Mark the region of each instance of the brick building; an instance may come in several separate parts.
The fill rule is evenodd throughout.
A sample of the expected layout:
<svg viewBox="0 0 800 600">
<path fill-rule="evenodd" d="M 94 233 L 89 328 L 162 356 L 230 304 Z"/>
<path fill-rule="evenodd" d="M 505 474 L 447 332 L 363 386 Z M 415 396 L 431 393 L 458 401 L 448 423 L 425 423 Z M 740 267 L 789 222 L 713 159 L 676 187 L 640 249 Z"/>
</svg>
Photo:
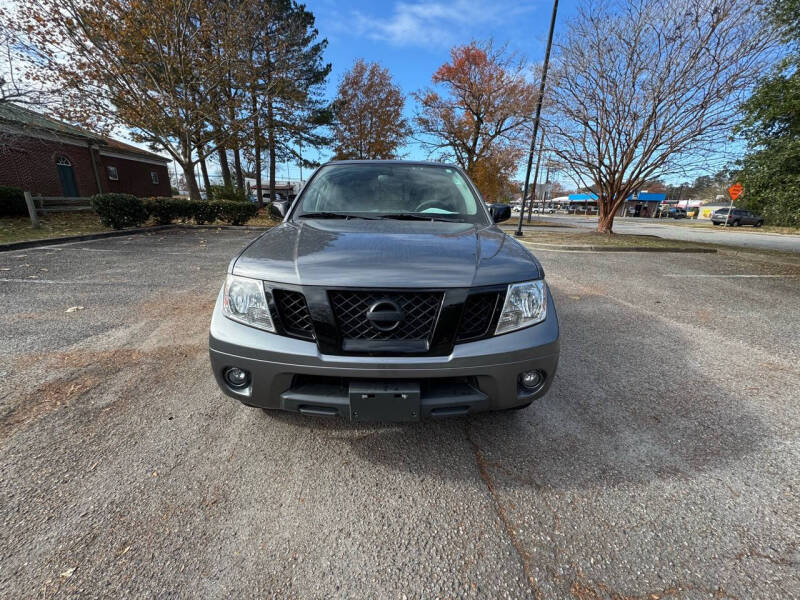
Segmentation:
<svg viewBox="0 0 800 600">
<path fill-rule="evenodd" d="M 1 104 L 0 109 L 0 186 L 11 186 L 30 191 L 35 195 L 74 197 L 90 196 L 97 193 L 118 192 L 131 194 L 142 197 L 171 195 L 168 167 L 169 160 L 157 155 L 113 139 L 104 137 L 50 118 L 13 104 Z"/>
</svg>

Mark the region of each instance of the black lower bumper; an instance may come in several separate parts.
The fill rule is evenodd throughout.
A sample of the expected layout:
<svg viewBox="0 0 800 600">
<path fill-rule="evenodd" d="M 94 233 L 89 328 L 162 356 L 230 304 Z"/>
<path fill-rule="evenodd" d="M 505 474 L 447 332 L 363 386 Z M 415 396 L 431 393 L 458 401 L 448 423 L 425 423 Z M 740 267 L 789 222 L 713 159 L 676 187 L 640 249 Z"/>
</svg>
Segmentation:
<svg viewBox="0 0 800 600">
<path fill-rule="evenodd" d="M 396 381 L 334 381 L 313 378 L 297 380 L 291 388 L 280 395 L 281 409 L 315 416 L 338 416 L 357 421 L 416 421 L 421 419 L 450 417 L 489 410 L 489 397 L 467 379 L 438 380 L 418 382 L 406 380 Z"/>
</svg>

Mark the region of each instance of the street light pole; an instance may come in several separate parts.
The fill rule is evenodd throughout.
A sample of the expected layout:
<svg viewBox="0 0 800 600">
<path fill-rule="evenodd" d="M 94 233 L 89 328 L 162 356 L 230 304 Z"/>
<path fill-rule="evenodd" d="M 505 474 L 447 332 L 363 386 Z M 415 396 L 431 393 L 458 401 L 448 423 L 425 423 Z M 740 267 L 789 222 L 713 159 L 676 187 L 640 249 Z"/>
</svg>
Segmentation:
<svg viewBox="0 0 800 600">
<path fill-rule="evenodd" d="M 540 137 L 540 142 L 535 171 L 534 172 L 533 187 L 532 189 L 531 200 L 528 211 L 527 221 L 530 225 L 532 215 L 533 201 L 537 195 L 537 185 L 540 166 L 544 144 L 544 130 L 542 127 L 542 133 Z"/>
<path fill-rule="evenodd" d="M 517 229 L 515 235 L 519 237 L 523 235 L 522 231 L 526 197 L 527 197 L 532 167 L 536 141 L 540 124 L 540 118 L 548 68 L 549 68 L 549 60 L 558 5 L 558 0 L 554 0 L 551 20 L 543 67 L 539 93 L 528 159 L 524 186 L 522 200 L 522 205 Z"/>
</svg>

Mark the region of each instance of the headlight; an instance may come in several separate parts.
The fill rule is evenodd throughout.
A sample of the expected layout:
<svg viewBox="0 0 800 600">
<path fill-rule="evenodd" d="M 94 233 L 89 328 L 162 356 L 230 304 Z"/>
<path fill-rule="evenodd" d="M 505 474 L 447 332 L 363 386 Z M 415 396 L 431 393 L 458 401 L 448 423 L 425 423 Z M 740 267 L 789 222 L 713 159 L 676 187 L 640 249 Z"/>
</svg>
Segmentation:
<svg viewBox="0 0 800 600">
<path fill-rule="evenodd" d="M 537 280 L 509 285 L 501 314 L 495 331 L 496 335 L 520 329 L 543 321 L 546 316 L 546 290 L 544 280 Z"/>
<path fill-rule="evenodd" d="M 268 331 L 275 332 L 266 299 L 262 281 L 228 274 L 223 293 L 223 314 L 229 318 L 247 325 Z"/>
</svg>

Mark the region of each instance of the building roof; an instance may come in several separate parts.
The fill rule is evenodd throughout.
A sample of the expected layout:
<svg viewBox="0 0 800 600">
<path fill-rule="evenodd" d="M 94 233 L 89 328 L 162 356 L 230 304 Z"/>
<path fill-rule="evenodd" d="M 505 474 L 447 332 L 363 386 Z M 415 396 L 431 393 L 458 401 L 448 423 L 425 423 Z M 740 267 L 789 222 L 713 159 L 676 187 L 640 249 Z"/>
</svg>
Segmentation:
<svg viewBox="0 0 800 600">
<path fill-rule="evenodd" d="M 667 194 L 661 193 L 655 193 L 641 192 L 636 195 L 636 200 L 640 202 L 661 202 L 665 200 Z M 571 202 L 579 202 L 596 201 L 599 197 L 593 193 L 582 193 L 580 194 L 570 194 L 568 197 Z M 633 193 L 625 199 L 629 201 L 633 200 Z"/>
<path fill-rule="evenodd" d="M 592 193 L 580 193 L 578 194 L 569 194 L 568 198 L 570 202 L 580 202 L 595 201 L 599 198 L 596 194 Z"/>
<path fill-rule="evenodd" d="M 666 198 L 666 193 L 657 193 L 639 192 L 636 197 L 636 200 L 640 202 L 663 202 Z M 633 194 L 628 196 L 627 200 L 633 200 Z"/>
<path fill-rule="evenodd" d="M 5 121 L 11 123 L 62 134 L 89 139 L 93 139 L 96 137 L 87 130 L 73 126 L 12 103 L 2 103 L 0 106 L 0 121 Z"/>
<path fill-rule="evenodd" d="M 137 154 L 147 157 L 156 159 L 160 159 L 166 161 L 170 160 L 158 154 L 150 152 L 126 143 L 113 138 L 103 137 L 102 140 L 110 149 L 123 152 Z"/>
<path fill-rule="evenodd" d="M 148 158 L 169 162 L 167 158 L 155 153 L 147 151 L 118 140 L 100 135 L 83 128 L 74 126 L 12 103 L 1 103 L 0 108 L 0 127 L 3 122 L 19 126 L 26 130 L 34 129 L 68 137 L 76 138 L 96 143 L 102 150 L 105 146 L 107 149 Z"/>
</svg>

